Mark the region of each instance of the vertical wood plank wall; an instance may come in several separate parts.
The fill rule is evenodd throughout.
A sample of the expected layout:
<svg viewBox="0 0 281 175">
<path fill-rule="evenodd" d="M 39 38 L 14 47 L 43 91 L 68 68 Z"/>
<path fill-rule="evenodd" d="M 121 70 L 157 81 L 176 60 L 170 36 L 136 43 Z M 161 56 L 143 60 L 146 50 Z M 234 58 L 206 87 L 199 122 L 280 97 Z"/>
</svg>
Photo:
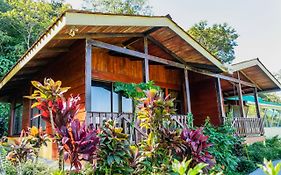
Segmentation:
<svg viewBox="0 0 281 175">
<path fill-rule="evenodd" d="M 78 41 L 72 45 L 69 52 L 62 54 L 58 57 L 57 57 L 55 61 L 44 67 L 44 69 L 35 77 L 31 80 L 36 80 L 42 82 L 45 77 L 54 79 L 55 81 L 60 80 L 62 81 L 62 87 L 72 87 L 66 94 L 68 97 L 70 94 L 77 95 L 79 94 L 81 99 L 81 109 L 78 114 L 78 119 L 84 120 L 85 112 L 85 76 L 84 72 L 85 66 L 85 41 Z M 30 110 L 31 104 L 30 100 L 23 99 L 23 118 L 22 123 L 23 129 L 27 129 L 30 125 L 30 118 L 31 114 Z M 50 133 L 52 128 L 47 124 L 47 132 Z M 32 87 L 30 83 L 28 89 Z M 24 95 L 30 95 L 28 92 Z"/>
<path fill-rule="evenodd" d="M 92 78 L 94 79 L 108 81 L 116 82 L 116 81 L 128 83 L 138 83 L 143 82 L 143 63 L 142 59 L 137 59 L 124 56 L 118 56 L 109 54 L 108 50 L 95 48 L 92 51 Z M 183 78 L 180 69 L 172 69 L 167 67 L 163 65 L 156 65 L 150 63 L 149 68 L 150 80 L 154 81 L 156 85 L 157 85 L 163 88 L 169 88 L 174 89 L 181 90 L 182 78 Z"/>
<path fill-rule="evenodd" d="M 219 110 L 217 93 L 216 92 L 216 79 L 202 75 L 201 75 L 194 73 L 190 73 L 190 86 L 191 102 L 191 106 L 192 112 L 194 116 L 194 124 L 198 126 L 204 124 L 206 118 L 209 117 L 211 122 L 215 125 L 219 125 L 220 123 Z"/>
</svg>

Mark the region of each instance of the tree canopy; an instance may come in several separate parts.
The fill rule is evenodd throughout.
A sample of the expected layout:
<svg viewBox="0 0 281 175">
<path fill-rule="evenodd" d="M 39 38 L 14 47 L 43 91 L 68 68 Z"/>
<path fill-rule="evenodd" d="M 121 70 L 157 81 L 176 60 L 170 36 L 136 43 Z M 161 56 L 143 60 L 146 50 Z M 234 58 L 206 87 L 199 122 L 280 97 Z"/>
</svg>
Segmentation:
<svg viewBox="0 0 281 175">
<path fill-rule="evenodd" d="M 84 2 L 83 9 L 98 12 L 112 13 L 121 14 L 132 14 L 147 15 L 151 15 L 152 13 L 152 7 L 148 5 L 148 0 L 84 0 Z"/>
<path fill-rule="evenodd" d="M 190 28 L 187 32 L 197 41 L 203 46 L 210 52 L 214 55 L 218 57 L 223 63 L 231 63 L 235 58 L 235 56 L 234 47 L 237 46 L 237 41 L 236 41 L 239 35 L 237 33 L 235 29 L 230 26 L 226 23 L 220 24 L 215 24 L 209 27 L 207 21 L 201 21 Z"/>
<path fill-rule="evenodd" d="M 64 1 L 60 0 L 53 0 L 49 1 L 45 0 L 36 1 L 32 0 L 0 0 L 0 23 L 3 25 L 0 25 L 0 77 L 4 75 L 24 52 L 35 42 L 38 37 L 47 27 L 50 24 L 55 20 L 58 15 L 71 6 L 64 4 Z"/>
</svg>

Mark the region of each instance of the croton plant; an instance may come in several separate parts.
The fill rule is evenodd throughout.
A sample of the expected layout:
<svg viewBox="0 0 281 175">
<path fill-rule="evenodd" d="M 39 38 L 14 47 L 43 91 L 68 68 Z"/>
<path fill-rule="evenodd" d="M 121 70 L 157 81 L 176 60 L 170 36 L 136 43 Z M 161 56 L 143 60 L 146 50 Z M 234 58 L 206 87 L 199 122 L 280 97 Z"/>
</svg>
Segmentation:
<svg viewBox="0 0 281 175">
<path fill-rule="evenodd" d="M 88 130 L 84 122 L 81 126 L 80 120 L 76 119 L 70 122 L 69 126 L 62 126 L 59 128 L 57 128 L 57 134 L 61 137 L 64 150 L 65 150 L 64 156 L 65 160 L 69 159 L 70 161 L 70 165 L 71 165 L 70 169 L 71 169 L 73 165 L 79 171 L 82 167 L 81 161 L 83 160 L 92 162 L 94 154 L 96 150 L 99 143 L 99 137 L 97 137 L 97 134 L 95 130 Z"/>
<path fill-rule="evenodd" d="M 55 141 L 58 145 L 60 167 L 62 170 L 63 158 L 62 160 L 63 154 L 65 159 L 69 159 L 71 164 L 71 168 L 74 167 L 78 170 L 82 168 L 81 160 L 91 160 L 96 149 L 96 147 L 99 142 L 97 135 L 95 130 L 90 130 L 86 128 L 85 123 L 81 124 L 79 120 L 75 118 L 80 108 L 79 102 L 80 98 L 79 95 L 73 97 L 71 94 L 67 99 L 64 95 L 69 89 L 69 87 L 61 87 L 62 84 L 61 81 L 55 81 L 49 78 L 44 80 L 44 85 L 37 81 L 31 81 L 32 84 L 36 89 L 32 95 L 26 97 L 35 101 L 32 107 L 39 108 L 42 119 L 51 124 L 55 136 Z"/>
<path fill-rule="evenodd" d="M 202 128 L 194 129 L 186 129 L 173 128 L 170 126 L 175 126 L 173 121 L 171 115 L 175 114 L 173 99 L 168 96 L 164 97 L 163 93 L 155 89 L 151 89 L 145 92 L 145 97 L 138 99 L 138 107 L 136 113 L 138 119 L 140 123 L 140 127 L 148 133 L 147 139 L 138 144 L 133 146 L 129 144 L 128 135 L 124 134 L 122 128 L 116 127 L 115 121 L 108 121 L 104 123 L 102 128 L 97 131 L 86 126 L 84 122 L 80 122 L 76 117 L 79 110 L 79 96 L 70 96 L 66 98 L 64 95 L 68 91 L 69 87 L 61 87 L 62 82 L 49 79 L 45 79 L 43 84 L 36 81 L 31 82 L 36 89 L 32 95 L 27 97 L 35 101 L 32 107 L 38 108 L 43 119 L 52 126 L 54 139 L 59 146 L 58 152 L 60 160 L 63 158 L 70 161 L 70 170 L 73 166 L 78 172 L 82 168 L 83 160 L 91 162 L 93 166 L 93 172 L 96 174 L 133 174 L 172 174 L 175 168 L 172 165 L 175 159 L 183 162 L 190 159 L 187 166 L 194 169 L 198 163 L 205 163 L 212 165 L 212 157 L 207 150 L 211 146 L 208 142 L 208 137 L 202 133 Z M 35 148 L 45 144 L 45 137 L 40 129 L 31 128 L 29 131 L 30 138 L 30 142 Z M 24 151 L 24 156 L 16 159 L 25 160 L 29 150 L 21 149 L 22 145 L 18 145 L 20 151 Z M 19 150 L 15 149 L 14 152 Z"/>
</svg>

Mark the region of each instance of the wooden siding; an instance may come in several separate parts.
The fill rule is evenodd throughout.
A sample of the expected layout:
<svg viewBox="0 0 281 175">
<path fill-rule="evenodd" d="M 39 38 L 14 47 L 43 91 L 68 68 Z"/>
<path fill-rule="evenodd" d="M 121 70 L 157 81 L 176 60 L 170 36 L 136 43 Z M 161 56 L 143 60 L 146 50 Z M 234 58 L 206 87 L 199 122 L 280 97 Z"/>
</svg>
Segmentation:
<svg viewBox="0 0 281 175">
<path fill-rule="evenodd" d="M 190 85 L 191 101 L 191 106 L 192 112 L 194 116 L 194 124 L 198 126 L 202 125 L 207 117 L 209 117 L 211 122 L 215 125 L 219 125 L 220 123 L 219 110 L 217 93 L 216 92 L 216 80 L 215 78 L 207 77 L 203 75 L 192 73 L 189 77 L 191 81 Z"/>
<path fill-rule="evenodd" d="M 120 56 L 113 55 L 107 50 L 94 48 L 92 54 L 92 79 L 117 82 L 116 81 L 128 83 L 139 83 L 143 81 L 143 60 L 125 56 L 126 55 Z M 149 67 L 150 75 L 150 80 L 152 80 L 159 86 L 165 88 L 176 89 L 180 90 L 183 79 L 183 75 L 179 69 L 173 69 L 163 65 L 156 65 L 150 63 Z"/>
<path fill-rule="evenodd" d="M 54 79 L 55 81 L 59 80 L 62 81 L 62 86 L 65 87 L 72 87 L 66 94 L 66 96 L 73 94 L 74 96 L 79 94 L 81 99 L 80 101 L 81 105 L 81 109 L 78 115 L 78 119 L 84 120 L 85 114 L 85 76 L 84 72 L 85 66 L 85 41 L 78 41 L 71 46 L 70 51 L 57 57 L 56 60 L 45 67 L 38 76 L 35 77 L 31 80 L 36 80 L 42 82 L 45 77 Z M 31 104 L 30 100 L 24 99 L 23 102 L 23 118 L 22 123 L 23 129 L 27 129 L 30 125 L 31 109 L 30 111 Z M 51 126 L 47 124 L 47 132 L 51 134 Z M 30 95 L 30 92 L 28 92 L 23 95 Z M 26 88 L 31 89 L 31 85 L 29 82 L 29 87 Z"/>
<path fill-rule="evenodd" d="M 113 82 L 117 81 L 129 83 L 131 82 L 138 83 L 142 82 L 143 80 L 142 75 L 143 77 L 142 68 L 142 60 L 121 56 L 117 56 L 109 54 L 108 50 L 94 48 L 92 51 L 92 78 L 100 80 L 113 81 Z"/>
</svg>

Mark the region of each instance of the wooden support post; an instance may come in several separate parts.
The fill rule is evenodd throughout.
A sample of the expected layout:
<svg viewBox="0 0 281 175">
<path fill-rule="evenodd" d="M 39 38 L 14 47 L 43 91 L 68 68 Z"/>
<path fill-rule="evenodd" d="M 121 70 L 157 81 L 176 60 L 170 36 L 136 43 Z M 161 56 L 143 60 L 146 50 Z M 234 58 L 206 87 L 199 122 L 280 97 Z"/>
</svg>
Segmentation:
<svg viewBox="0 0 281 175">
<path fill-rule="evenodd" d="M 242 116 L 244 119 L 245 115 L 244 106 L 243 100 L 242 87 L 240 81 L 240 77 L 239 72 L 237 73 L 239 82 L 237 87 L 238 91 L 239 103 L 241 118 Z"/>
<path fill-rule="evenodd" d="M 16 102 L 16 100 L 14 99 L 11 101 L 10 110 L 9 124 L 8 131 L 8 136 L 12 136 L 13 135 L 13 131 L 14 119 L 14 110 Z"/>
<path fill-rule="evenodd" d="M 186 96 L 187 110 L 188 114 L 189 113 L 193 112 L 191 110 L 191 105 L 190 94 L 189 79 L 188 74 L 188 70 L 186 69 L 184 69 L 185 84 L 185 86 L 186 94 L 185 92 Z"/>
<path fill-rule="evenodd" d="M 85 105 L 86 115 L 88 114 L 86 113 L 91 111 L 91 91 L 92 71 L 91 64 L 92 66 L 92 45 L 88 42 L 90 41 L 86 39 L 85 52 L 85 103 L 86 103 Z"/>
<path fill-rule="evenodd" d="M 261 117 L 260 112 L 260 108 L 259 104 L 258 97 L 257 87 L 254 88 L 254 94 L 255 102 L 257 117 L 260 118 Z"/>
<path fill-rule="evenodd" d="M 224 107 L 224 100 L 222 91 L 221 86 L 221 79 L 219 78 L 215 79 L 217 80 L 217 93 L 218 97 L 219 111 L 221 116 L 220 116 L 223 120 L 220 122 L 222 123 L 224 122 L 226 117 Z"/>
<path fill-rule="evenodd" d="M 143 79 L 146 84 L 149 80 L 149 67 L 148 52 L 148 41 L 147 37 L 144 37 L 144 52 L 146 56 L 143 61 L 143 77 L 144 77 Z"/>
</svg>

